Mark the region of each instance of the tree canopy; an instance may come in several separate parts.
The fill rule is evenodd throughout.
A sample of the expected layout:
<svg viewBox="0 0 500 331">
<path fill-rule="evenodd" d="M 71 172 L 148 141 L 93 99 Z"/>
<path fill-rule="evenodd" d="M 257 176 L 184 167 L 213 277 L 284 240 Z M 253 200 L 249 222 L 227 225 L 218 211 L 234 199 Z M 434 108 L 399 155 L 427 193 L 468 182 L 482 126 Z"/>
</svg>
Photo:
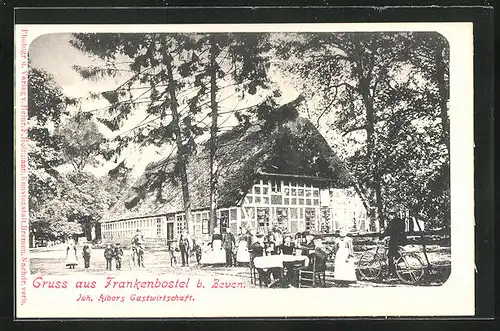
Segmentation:
<svg viewBox="0 0 500 331">
<path fill-rule="evenodd" d="M 299 34 L 278 46 L 276 54 L 287 61 L 289 72 L 294 74 L 297 83 L 308 97 L 317 98 L 322 106 L 313 116 L 318 126 L 326 122 L 326 129 L 337 137 L 335 146 L 345 151 L 344 158 L 377 214 L 379 221 L 383 224 L 385 207 L 397 205 L 434 224 L 447 224 L 449 220 L 449 124 L 447 103 L 448 99 L 448 48 L 446 40 L 436 33 L 416 33 L 329 33 Z M 325 114 L 331 114 L 330 121 L 323 121 Z"/>
</svg>

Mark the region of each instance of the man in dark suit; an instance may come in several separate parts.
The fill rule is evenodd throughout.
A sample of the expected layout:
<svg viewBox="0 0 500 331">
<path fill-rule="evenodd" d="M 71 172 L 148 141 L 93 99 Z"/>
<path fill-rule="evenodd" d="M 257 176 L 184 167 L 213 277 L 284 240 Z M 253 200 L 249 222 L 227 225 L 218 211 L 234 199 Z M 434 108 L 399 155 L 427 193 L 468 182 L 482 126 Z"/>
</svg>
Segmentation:
<svg viewBox="0 0 500 331">
<path fill-rule="evenodd" d="M 189 253 L 191 248 L 191 244 L 190 240 L 189 235 L 186 229 L 184 229 L 181 234 L 178 240 L 178 246 L 181 253 L 181 257 L 182 265 L 183 267 L 188 266 L 189 268 Z"/>
<path fill-rule="evenodd" d="M 233 253 L 235 245 L 235 238 L 233 234 L 231 232 L 230 228 L 226 228 L 226 232 L 223 236 L 223 238 L 222 245 L 225 250 L 226 254 L 226 266 L 228 267 L 233 266 L 233 262 L 234 258 L 233 257 L 234 253 Z"/>
<path fill-rule="evenodd" d="M 379 239 L 381 240 L 389 235 L 388 260 L 391 274 L 394 276 L 396 273 L 395 261 L 399 256 L 398 247 L 406 245 L 405 223 L 402 219 L 397 216 L 397 210 L 394 208 L 390 208 L 387 213 L 389 221 L 388 225 L 384 232 L 380 235 Z"/>
</svg>

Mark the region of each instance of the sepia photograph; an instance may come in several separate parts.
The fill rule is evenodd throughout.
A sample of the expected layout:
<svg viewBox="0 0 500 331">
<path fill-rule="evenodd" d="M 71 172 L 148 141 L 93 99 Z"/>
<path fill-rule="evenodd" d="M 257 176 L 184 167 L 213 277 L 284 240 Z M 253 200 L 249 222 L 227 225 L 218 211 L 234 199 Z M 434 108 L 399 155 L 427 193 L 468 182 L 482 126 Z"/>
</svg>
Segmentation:
<svg viewBox="0 0 500 331">
<path fill-rule="evenodd" d="M 367 31 L 227 32 L 163 32 L 105 31 L 78 32 L 41 33 L 26 47 L 27 119 L 27 223 L 22 237 L 28 259 L 22 266 L 29 286 L 42 290 L 71 288 L 71 279 L 93 289 L 100 283 L 107 291 L 99 295 L 78 293 L 76 301 L 138 301 L 143 302 L 196 301 L 196 292 L 171 297 L 157 289 L 197 287 L 232 290 L 242 300 L 251 289 L 269 295 L 352 289 L 430 289 L 444 287 L 455 266 L 452 261 L 452 234 L 456 221 L 452 221 L 450 154 L 450 42 L 437 31 Z M 128 289 L 139 293 L 114 296 L 109 290 Z M 146 296 L 141 289 L 156 289 Z"/>
</svg>

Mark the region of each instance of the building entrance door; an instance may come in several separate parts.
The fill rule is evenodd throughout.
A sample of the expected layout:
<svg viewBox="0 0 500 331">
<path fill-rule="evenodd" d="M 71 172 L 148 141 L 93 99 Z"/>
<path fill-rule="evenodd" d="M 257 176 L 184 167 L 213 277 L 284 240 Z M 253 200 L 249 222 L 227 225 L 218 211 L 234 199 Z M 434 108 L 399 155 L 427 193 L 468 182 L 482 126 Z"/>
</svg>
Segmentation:
<svg viewBox="0 0 500 331">
<path fill-rule="evenodd" d="M 174 223 L 172 222 L 168 222 L 166 227 L 167 233 L 167 241 L 169 241 L 169 242 L 174 240 Z"/>
</svg>

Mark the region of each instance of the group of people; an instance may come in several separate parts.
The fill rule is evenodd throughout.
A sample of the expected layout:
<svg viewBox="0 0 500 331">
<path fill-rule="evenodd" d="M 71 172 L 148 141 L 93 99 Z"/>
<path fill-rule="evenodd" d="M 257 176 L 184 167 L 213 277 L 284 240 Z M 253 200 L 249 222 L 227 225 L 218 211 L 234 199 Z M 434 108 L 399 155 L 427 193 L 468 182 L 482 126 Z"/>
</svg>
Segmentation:
<svg viewBox="0 0 500 331">
<path fill-rule="evenodd" d="M 200 263 L 202 251 L 200 246 L 191 237 L 185 228 L 181 233 L 176 242 L 175 240 L 176 245 L 174 247 L 174 242 L 168 242 L 168 249 L 170 256 L 170 262 L 171 266 L 177 265 L 177 258 L 175 252 L 180 251 L 182 267 L 189 267 L 189 262 L 192 251 L 195 253 L 197 263 Z"/>
<path fill-rule="evenodd" d="M 124 252 L 120 243 L 116 243 L 113 245 L 109 242 L 104 250 L 104 257 L 106 261 L 106 271 L 112 271 L 113 259 L 115 262 L 115 267 L 117 271 L 121 270 Z M 132 263 L 140 267 L 144 267 L 144 238 L 139 228 L 131 241 Z"/>
<path fill-rule="evenodd" d="M 120 243 L 116 243 L 114 246 L 110 243 L 108 243 L 104 251 L 104 255 L 106 262 L 106 270 L 111 272 L 112 268 L 112 262 L 114 259 L 115 263 L 116 270 L 121 270 L 122 260 L 123 254 L 123 250 L 121 247 Z"/>
<path fill-rule="evenodd" d="M 348 237 L 345 230 L 340 231 L 340 236 L 335 242 L 333 251 L 328 250 L 323 242 L 323 237 L 314 235 L 308 232 L 299 232 L 293 237 L 288 234 L 283 234 L 279 229 L 274 228 L 265 235 L 248 229 L 240 229 L 238 236 L 238 244 L 235 236 L 229 228 L 222 234 L 218 231 L 213 235 L 211 243 L 212 250 L 225 249 L 226 267 L 235 266 L 237 261 L 244 261 L 246 256 L 251 264 L 256 257 L 268 255 L 304 255 L 308 257 L 306 266 L 295 263 L 285 263 L 286 281 L 289 286 L 297 285 L 298 271 L 303 270 L 312 270 L 321 271 L 326 269 L 326 263 L 330 255 L 334 254 L 334 280 L 341 286 L 345 286 L 356 281 L 356 276 L 352 238 Z M 395 261 L 398 257 L 398 247 L 406 244 L 405 223 L 398 217 L 396 209 L 388 209 L 388 225 L 379 238 L 389 237 L 388 260 L 392 276 L 396 273 Z M 182 266 L 189 266 L 189 260 L 190 252 L 198 248 L 197 257 L 199 263 L 201 258 L 201 248 L 195 244 L 185 229 L 176 242 L 176 250 L 180 250 L 181 254 Z M 117 270 L 121 270 L 123 253 L 120 243 L 113 245 L 108 243 L 104 251 L 106 263 L 106 270 L 112 270 L 113 259 Z M 144 237 L 138 229 L 131 243 L 133 263 L 144 268 Z M 78 265 L 77 248 L 75 241 L 70 239 L 66 249 L 66 266 L 73 270 Z M 280 280 L 281 270 L 274 268 L 266 270 L 258 270 L 259 275 L 267 286 L 272 286 Z M 85 268 L 90 268 L 91 248 L 87 242 L 83 247 L 82 254 Z M 175 258 L 170 244 L 171 258 Z"/>
<path fill-rule="evenodd" d="M 306 231 L 297 233 L 294 240 L 291 235 L 284 235 L 282 241 L 279 235 L 272 232 L 265 236 L 261 234 L 257 234 L 254 241 L 250 246 L 251 264 L 256 257 L 268 255 L 302 255 L 307 256 L 306 263 L 298 260 L 295 262 L 284 262 L 284 268 L 286 272 L 284 281 L 288 287 L 296 287 L 298 283 L 298 275 L 301 270 L 308 271 L 325 271 L 328 258 L 333 252 L 327 249 L 322 236 L 315 236 L 311 233 Z M 343 286 L 356 281 L 354 265 L 353 255 L 352 239 L 346 236 L 346 231 L 342 231 L 340 237 L 336 242 L 337 249 L 335 259 L 335 279 L 339 285 Z M 267 269 L 258 269 L 259 278 L 267 287 L 272 287 L 281 282 L 281 272 L 280 268 L 271 268 Z"/>
<path fill-rule="evenodd" d="M 74 269 L 78 264 L 77 245 L 74 239 L 69 239 L 66 248 L 66 261 L 65 265 L 70 269 Z M 84 262 L 84 268 L 86 269 L 90 267 L 90 263 L 91 251 L 90 244 L 84 243 L 82 250 L 82 255 Z"/>
<path fill-rule="evenodd" d="M 112 270 L 113 260 L 115 265 L 116 270 L 121 270 L 123 257 L 124 253 L 120 243 L 116 243 L 114 244 L 108 243 L 104 250 L 104 256 L 106 263 L 106 270 L 108 271 Z M 144 238 L 140 230 L 137 231 L 131 243 L 133 263 L 144 268 L 143 254 L 144 256 Z M 70 269 L 74 269 L 78 264 L 77 244 L 71 237 L 68 241 L 66 249 L 66 266 Z M 84 268 L 87 269 L 90 267 L 90 263 L 92 252 L 90 243 L 84 243 L 82 247 L 82 255 L 84 262 Z"/>
<path fill-rule="evenodd" d="M 339 232 L 339 236 L 336 240 L 332 251 L 327 250 L 323 242 L 323 237 L 315 236 L 308 232 L 297 233 L 293 242 L 291 236 L 285 235 L 282 244 L 277 235 L 271 231 L 265 240 L 263 235 L 257 235 L 255 242 L 251 246 L 250 251 L 253 259 L 259 256 L 281 254 L 290 255 L 294 254 L 307 255 L 308 264 L 301 266 L 296 263 L 283 263 L 286 271 L 285 279 L 289 287 L 297 283 L 297 274 L 302 270 L 325 271 L 328 257 L 334 253 L 334 279 L 336 285 L 344 287 L 357 282 L 356 271 L 352 238 L 347 236 L 347 232 L 344 228 Z M 406 245 L 405 223 L 397 214 L 397 209 L 391 208 L 387 210 L 388 223 L 383 233 L 379 234 L 379 241 L 388 237 L 388 261 L 390 277 L 396 277 L 396 267 L 395 262 L 399 257 L 399 247 Z M 272 268 L 268 270 L 259 270 L 259 276 L 269 287 L 279 282 L 280 272 L 279 268 Z"/>
</svg>

